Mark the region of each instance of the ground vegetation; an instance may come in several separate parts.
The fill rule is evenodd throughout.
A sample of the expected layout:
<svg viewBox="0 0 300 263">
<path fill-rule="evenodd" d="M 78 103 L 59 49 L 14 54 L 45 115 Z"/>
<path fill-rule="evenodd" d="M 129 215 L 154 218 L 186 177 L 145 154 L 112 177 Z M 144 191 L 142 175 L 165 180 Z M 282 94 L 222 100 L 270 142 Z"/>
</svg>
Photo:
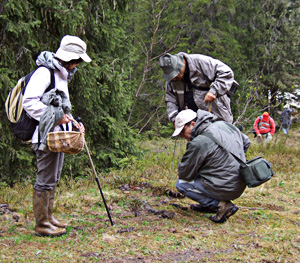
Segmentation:
<svg viewBox="0 0 300 263">
<path fill-rule="evenodd" d="M 43 238 L 34 235 L 34 221 L 32 209 L 32 185 L 28 182 L 19 183 L 10 188 L 0 190 L 0 232 L 1 262 L 248 262 L 298 262 L 300 253 L 299 218 L 300 211 L 299 174 L 299 130 L 292 127 L 287 138 L 281 130 L 276 140 L 266 145 L 258 144 L 250 133 L 252 144 L 247 155 L 248 160 L 260 155 L 272 162 L 275 175 L 271 180 L 256 188 L 247 188 L 241 197 L 233 202 L 239 207 L 239 211 L 224 224 L 216 224 L 207 219 L 211 214 L 192 211 L 189 206 L 195 202 L 178 193 L 174 187 L 177 179 L 177 165 L 185 149 L 185 143 L 182 139 L 174 140 L 164 140 L 157 138 L 151 141 L 146 140 L 140 141 L 137 147 L 142 157 L 134 159 L 129 167 L 122 169 L 115 169 L 108 173 L 97 171 L 114 226 L 110 224 L 108 217 L 91 169 L 84 178 L 72 179 L 66 175 L 58 186 L 58 193 L 54 207 L 54 216 L 71 222 L 66 235 L 54 238 L 47 237 Z"/>
</svg>

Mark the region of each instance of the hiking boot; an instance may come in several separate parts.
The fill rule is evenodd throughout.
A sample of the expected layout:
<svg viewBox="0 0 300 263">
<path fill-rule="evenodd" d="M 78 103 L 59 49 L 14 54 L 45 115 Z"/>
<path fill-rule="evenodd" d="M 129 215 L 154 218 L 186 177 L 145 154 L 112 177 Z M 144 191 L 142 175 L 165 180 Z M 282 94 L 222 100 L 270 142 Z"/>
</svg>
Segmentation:
<svg viewBox="0 0 300 263">
<path fill-rule="evenodd" d="M 217 208 L 213 209 L 206 207 L 204 207 L 199 204 L 191 204 L 190 207 L 191 210 L 196 211 L 202 213 L 215 213 L 217 212 Z"/>
<path fill-rule="evenodd" d="M 50 191 L 40 191 L 34 190 L 33 195 L 33 210 L 36 222 L 35 229 L 35 234 L 41 236 L 51 236 L 53 237 L 62 235 L 66 233 L 66 229 L 64 228 L 58 228 L 53 225 L 49 222 L 48 216 L 48 212 L 49 202 Z"/>
<path fill-rule="evenodd" d="M 68 226 L 69 224 L 66 222 L 59 221 L 55 219 L 52 212 L 54 203 L 55 191 L 56 187 L 55 187 L 51 190 L 50 191 L 49 198 L 48 215 L 49 222 L 53 225 L 60 228 L 64 228 Z"/>
<path fill-rule="evenodd" d="M 229 217 L 233 215 L 237 212 L 239 208 L 235 205 L 229 201 L 220 201 L 218 204 L 218 210 L 216 214 L 216 215 L 209 217 L 210 220 L 216 223 L 224 223 Z"/>
</svg>

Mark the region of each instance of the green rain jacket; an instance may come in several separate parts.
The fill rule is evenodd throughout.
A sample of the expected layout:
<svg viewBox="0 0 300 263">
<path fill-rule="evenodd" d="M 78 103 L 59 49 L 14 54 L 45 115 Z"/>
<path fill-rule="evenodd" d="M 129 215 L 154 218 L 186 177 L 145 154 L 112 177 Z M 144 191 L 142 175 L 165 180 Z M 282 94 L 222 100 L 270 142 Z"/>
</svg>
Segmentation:
<svg viewBox="0 0 300 263">
<path fill-rule="evenodd" d="M 219 140 L 226 147 L 245 162 L 245 153 L 250 145 L 250 141 L 248 137 L 242 133 L 233 125 L 223 121 L 218 121 L 216 116 L 208 112 L 202 110 L 198 110 L 196 123 L 192 131 L 192 137 L 190 142 L 188 142 L 186 152 L 183 156 L 178 168 L 179 180 L 191 181 L 196 177 L 200 177 L 202 185 L 211 193 L 213 198 L 217 200 L 227 201 L 235 199 L 241 195 L 245 189 L 246 185 L 240 171 L 240 165 L 234 158 L 221 147 L 207 137 L 201 134 L 204 132 L 209 133 Z"/>
</svg>

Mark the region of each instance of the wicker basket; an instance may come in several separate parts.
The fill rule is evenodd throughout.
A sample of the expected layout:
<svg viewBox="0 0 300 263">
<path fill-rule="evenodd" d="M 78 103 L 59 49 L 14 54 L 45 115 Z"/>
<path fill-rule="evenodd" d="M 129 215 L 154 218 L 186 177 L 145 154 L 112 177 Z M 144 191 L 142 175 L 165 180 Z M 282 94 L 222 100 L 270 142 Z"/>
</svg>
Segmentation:
<svg viewBox="0 0 300 263">
<path fill-rule="evenodd" d="M 84 135 L 83 133 L 72 131 L 61 131 L 59 132 L 51 132 L 47 134 L 47 144 L 48 146 L 50 151 L 55 152 L 62 152 L 70 154 L 75 154 L 80 153 L 84 146 L 84 139 L 85 141 Z"/>
</svg>

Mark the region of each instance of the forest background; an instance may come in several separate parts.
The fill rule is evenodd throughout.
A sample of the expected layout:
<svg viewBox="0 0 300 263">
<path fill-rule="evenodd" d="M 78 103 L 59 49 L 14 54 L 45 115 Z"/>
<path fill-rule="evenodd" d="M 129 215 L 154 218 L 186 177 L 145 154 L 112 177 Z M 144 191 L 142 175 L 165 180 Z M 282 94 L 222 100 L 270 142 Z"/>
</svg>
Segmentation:
<svg viewBox="0 0 300 263">
<path fill-rule="evenodd" d="M 199 0 L 184 1 L 162 0 L 143 1 L 101 0 L 55 0 L 51 1 L 33 0 L 3 0 L 0 4 L 0 106 L 0 186 L 11 185 L 20 180 L 34 180 L 35 158 L 31 151 L 30 145 L 22 143 L 13 137 L 6 115 L 4 105 L 8 93 L 20 77 L 26 75 L 36 67 L 35 61 L 40 52 L 46 50 L 55 52 L 59 46 L 61 38 L 67 34 L 80 36 L 87 44 L 87 52 L 92 59 L 92 63 L 80 65 L 69 87 L 74 116 L 81 116 L 86 129 L 86 138 L 95 166 L 103 171 L 113 167 L 123 168 L 137 155 L 135 146 L 138 139 L 154 139 L 158 137 L 169 138 L 173 128 L 167 118 L 164 96 L 165 83 L 158 62 L 159 56 L 166 52 L 174 54 L 180 51 L 203 54 L 219 59 L 229 65 L 233 70 L 240 87 L 231 102 L 235 124 L 244 126 L 244 132 L 249 132 L 256 117 L 266 110 L 278 121 L 278 111 L 282 110 L 285 103 L 285 93 L 294 94 L 298 88 L 300 74 L 298 69 L 300 53 L 299 47 L 300 5 L 297 0 L 221 0 L 217 1 Z M 89 167 L 89 161 L 85 152 L 75 156 L 69 155 L 65 161 L 63 175 L 78 177 L 85 175 L 85 167 Z"/>
</svg>

